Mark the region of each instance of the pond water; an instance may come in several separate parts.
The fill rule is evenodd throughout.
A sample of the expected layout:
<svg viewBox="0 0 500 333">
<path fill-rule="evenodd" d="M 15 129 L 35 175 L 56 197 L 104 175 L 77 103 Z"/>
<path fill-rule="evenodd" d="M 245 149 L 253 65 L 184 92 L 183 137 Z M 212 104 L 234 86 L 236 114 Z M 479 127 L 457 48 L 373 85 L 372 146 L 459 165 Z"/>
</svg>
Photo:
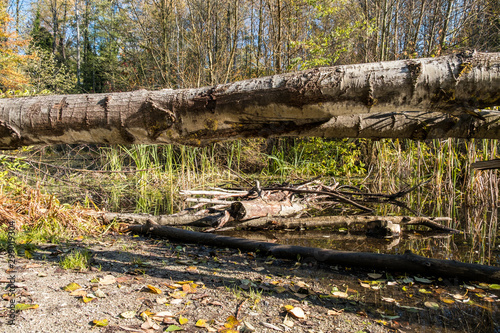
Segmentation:
<svg viewBox="0 0 500 333">
<path fill-rule="evenodd" d="M 486 238 L 479 241 L 464 234 L 440 234 L 433 232 L 419 232 L 413 231 L 403 232 L 403 236 L 394 238 L 385 239 L 370 237 L 363 232 L 346 232 L 324 229 L 320 230 L 301 230 L 237 231 L 223 232 L 224 235 L 247 238 L 254 240 L 275 242 L 280 244 L 322 248 L 335 250 L 392 254 L 402 254 L 409 250 L 416 254 L 435 259 L 448 259 L 471 263 L 477 263 L 500 266 L 500 242 Z"/>
</svg>

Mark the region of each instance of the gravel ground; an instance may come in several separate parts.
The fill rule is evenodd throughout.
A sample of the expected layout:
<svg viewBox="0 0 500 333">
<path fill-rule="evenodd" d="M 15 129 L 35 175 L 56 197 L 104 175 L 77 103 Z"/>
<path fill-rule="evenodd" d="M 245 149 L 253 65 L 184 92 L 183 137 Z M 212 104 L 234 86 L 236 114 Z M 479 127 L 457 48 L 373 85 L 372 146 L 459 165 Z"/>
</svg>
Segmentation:
<svg viewBox="0 0 500 333">
<path fill-rule="evenodd" d="M 391 308 L 380 301 L 383 296 L 401 297 L 392 287 L 365 293 L 359 281 L 367 278 L 364 272 L 335 267 L 321 267 L 313 263 L 298 263 L 257 256 L 253 253 L 244 253 L 234 250 L 171 243 L 167 241 L 127 235 L 116 235 L 97 240 L 86 240 L 58 246 L 49 245 L 41 246 L 32 259 L 18 258 L 17 263 L 17 303 L 35 304 L 38 308 L 19 311 L 14 326 L 7 325 L 7 300 L 0 301 L 3 308 L 3 316 L 0 320 L 0 332 L 123 332 L 162 332 L 175 325 L 187 332 L 249 332 L 427 332 L 498 332 L 494 318 L 499 316 L 498 306 L 490 307 L 488 311 L 481 308 L 465 313 L 462 307 L 436 310 L 424 309 L 391 320 Z M 92 252 L 92 269 L 83 272 L 60 269 L 58 261 L 71 250 L 85 248 Z M 1 260 L 1 280 L 7 279 L 7 259 L 5 253 Z M 72 293 L 62 289 L 71 283 L 77 283 L 81 288 Z M 146 311 L 157 314 L 163 312 L 163 317 L 146 319 Z M 94 320 L 108 320 L 106 327 L 95 326 Z M 199 319 L 205 320 L 204 328 L 195 325 Z M 413 300 L 423 303 L 423 298 L 416 294 Z"/>
</svg>

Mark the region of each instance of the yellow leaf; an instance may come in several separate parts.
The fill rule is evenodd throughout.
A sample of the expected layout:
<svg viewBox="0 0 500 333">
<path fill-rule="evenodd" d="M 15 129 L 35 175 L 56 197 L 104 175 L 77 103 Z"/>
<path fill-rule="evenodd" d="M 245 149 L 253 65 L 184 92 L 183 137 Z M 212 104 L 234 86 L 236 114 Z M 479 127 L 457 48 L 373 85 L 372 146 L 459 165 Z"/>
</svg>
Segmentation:
<svg viewBox="0 0 500 333">
<path fill-rule="evenodd" d="M 16 311 L 20 311 L 30 309 L 36 309 L 40 306 L 37 304 L 29 304 L 19 303 L 15 305 L 15 309 Z"/>
<path fill-rule="evenodd" d="M 161 294 L 163 293 L 162 290 L 151 285 L 147 285 L 147 287 L 150 291 L 151 292 L 155 294 Z"/>
<path fill-rule="evenodd" d="M 142 317 L 143 319 L 144 320 L 148 317 L 155 315 L 156 314 L 148 310 L 146 310 L 144 311 L 140 314 L 141 319 Z"/>
<path fill-rule="evenodd" d="M 73 283 L 68 284 L 68 285 L 63 288 L 64 291 L 68 291 L 71 292 L 81 288 L 82 287 L 78 284 L 73 282 Z"/>
<path fill-rule="evenodd" d="M 202 319 L 199 319 L 196 323 L 195 325 L 196 327 L 205 328 L 207 325 L 206 320 Z"/>
<path fill-rule="evenodd" d="M 441 301 L 448 304 L 452 304 L 456 302 L 451 298 L 441 297 L 443 298 L 440 298 Z"/>
<path fill-rule="evenodd" d="M 170 296 L 176 299 L 181 299 L 185 297 L 186 295 L 186 293 L 182 291 L 176 291 L 172 293 L 170 293 Z"/>
<path fill-rule="evenodd" d="M 176 281 L 178 282 L 174 282 L 181 285 L 186 284 L 190 284 L 194 282 L 195 281 Z"/>
<path fill-rule="evenodd" d="M 82 300 L 84 303 L 88 303 L 93 300 L 95 299 L 92 297 L 83 296 L 82 299 Z"/>
<path fill-rule="evenodd" d="M 230 316 L 227 318 L 227 322 L 223 326 L 230 329 L 235 328 L 241 323 L 233 316 Z"/>
<path fill-rule="evenodd" d="M 104 327 L 108 325 L 108 320 L 106 319 L 102 319 L 104 320 L 94 320 L 93 322 L 96 327 Z"/>
<path fill-rule="evenodd" d="M 180 325 L 184 325 L 188 323 L 188 319 L 184 317 L 181 314 L 179 317 L 179 323 Z"/>
<path fill-rule="evenodd" d="M 283 307 L 287 312 L 291 311 L 294 307 L 295 306 L 289 305 L 284 305 L 284 307 Z"/>
</svg>

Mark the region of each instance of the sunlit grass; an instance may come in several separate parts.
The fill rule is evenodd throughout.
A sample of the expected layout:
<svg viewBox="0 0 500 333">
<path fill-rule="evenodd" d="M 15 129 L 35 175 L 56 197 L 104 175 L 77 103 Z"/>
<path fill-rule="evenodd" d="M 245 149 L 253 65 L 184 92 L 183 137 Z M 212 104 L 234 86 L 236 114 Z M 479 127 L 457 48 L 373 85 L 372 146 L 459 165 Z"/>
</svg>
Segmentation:
<svg viewBox="0 0 500 333">
<path fill-rule="evenodd" d="M 82 250 L 78 249 L 77 250 L 73 250 L 68 254 L 61 259 L 59 263 L 60 267 L 64 269 L 67 269 L 85 271 L 90 268 L 91 258 L 91 252 L 85 249 Z"/>
</svg>

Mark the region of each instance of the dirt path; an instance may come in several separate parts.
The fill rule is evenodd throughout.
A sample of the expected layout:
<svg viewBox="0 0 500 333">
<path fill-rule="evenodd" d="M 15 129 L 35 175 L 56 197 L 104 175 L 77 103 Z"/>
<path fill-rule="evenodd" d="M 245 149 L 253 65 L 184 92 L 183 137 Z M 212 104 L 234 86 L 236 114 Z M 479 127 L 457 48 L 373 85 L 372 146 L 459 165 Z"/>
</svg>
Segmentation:
<svg viewBox="0 0 500 333">
<path fill-rule="evenodd" d="M 162 240 L 120 235 L 56 246 L 41 246 L 30 260 L 22 258 L 17 261 L 17 302 L 36 305 L 38 308 L 19 311 L 14 326 L 6 325 L 8 300 L 0 301 L 4 311 L 4 317 L 0 319 L 0 332 L 142 332 L 162 332 L 179 328 L 187 332 L 331 332 L 500 332 L 499 290 L 490 290 L 488 286 L 424 277 L 393 277 L 383 273 L 379 276 L 342 267 L 326 267 L 311 263 L 298 263 L 262 257 L 255 254 L 200 246 L 177 244 Z M 60 269 L 58 262 L 70 249 L 89 249 L 93 256 L 92 269 L 84 273 Z M 5 253 L 1 260 L 1 279 L 7 279 L 7 261 Z M 72 292 L 62 290 L 71 283 L 76 283 L 82 288 Z M 107 326 L 95 328 L 95 321 L 107 320 Z M 157 314 L 157 318 L 152 320 L 152 314 Z"/>
</svg>

